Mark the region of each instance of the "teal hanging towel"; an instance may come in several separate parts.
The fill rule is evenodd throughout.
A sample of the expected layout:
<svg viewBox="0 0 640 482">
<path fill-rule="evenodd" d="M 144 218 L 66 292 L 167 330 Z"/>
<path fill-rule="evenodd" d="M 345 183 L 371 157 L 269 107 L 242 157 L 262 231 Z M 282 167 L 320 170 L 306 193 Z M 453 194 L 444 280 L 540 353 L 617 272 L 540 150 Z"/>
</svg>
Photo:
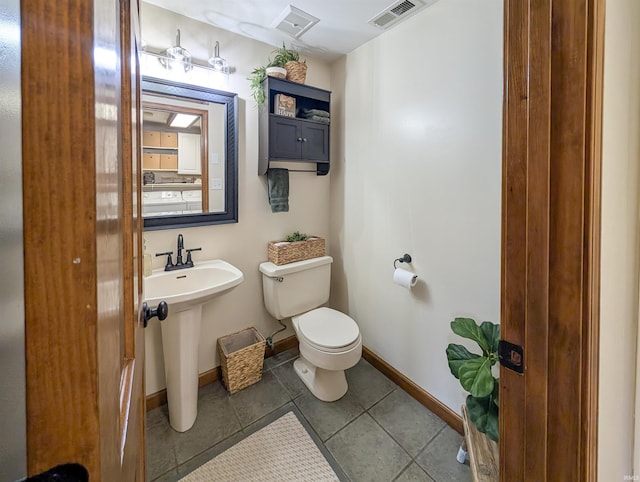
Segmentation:
<svg viewBox="0 0 640 482">
<path fill-rule="evenodd" d="M 281 168 L 270 168 L 267 173 L 268 181 L 268 186 L 269 202 L 273 213 L 289 211 L 289 203 L 288 199 L 289 193 L 289 173 L 287 169 Z"/>
</svg>

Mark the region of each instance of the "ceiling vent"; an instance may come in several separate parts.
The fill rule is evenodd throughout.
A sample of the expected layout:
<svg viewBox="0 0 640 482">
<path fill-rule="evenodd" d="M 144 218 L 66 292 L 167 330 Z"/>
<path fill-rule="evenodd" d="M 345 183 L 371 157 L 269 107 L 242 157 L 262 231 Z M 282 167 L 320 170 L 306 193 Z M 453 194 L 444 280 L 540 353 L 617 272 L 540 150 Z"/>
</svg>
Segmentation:
<svg viewBox="0 0 640 482">
<path fill-rule="evenodd" d="M 273 23 L 271 27 L 280 30 L 295 38 L 299 38 L 319 21 L 319 19 L 289 4 L 285 9 Z"/>
<path fill-rule="evenodd" d="M 399 22 L 409 17 L 421 9 L 427 6 L 423 0 L 401 0 L 394 3 L 368 21 L 368 23 L 382 29 L 386 29 Z M 434 3 L 433 1 L 428 3 Z"/>
</svg>

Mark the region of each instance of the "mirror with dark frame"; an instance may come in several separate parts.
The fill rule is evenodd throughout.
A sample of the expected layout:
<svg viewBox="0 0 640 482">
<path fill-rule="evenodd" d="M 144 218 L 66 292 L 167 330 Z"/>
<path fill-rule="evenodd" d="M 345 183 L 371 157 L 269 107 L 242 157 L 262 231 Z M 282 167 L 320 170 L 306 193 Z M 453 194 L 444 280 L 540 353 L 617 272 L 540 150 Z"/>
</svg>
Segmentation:
<svg viewBox="0 0 640 482">
<path fill-rule="evenodd" d="M 238 195 L 237 94 L 144 76 L 141 82 L 142 94 L 143 135 L 142 144 L 142 210 L 145 230 L 155 230 L 238 222 Z"/>
</svg>

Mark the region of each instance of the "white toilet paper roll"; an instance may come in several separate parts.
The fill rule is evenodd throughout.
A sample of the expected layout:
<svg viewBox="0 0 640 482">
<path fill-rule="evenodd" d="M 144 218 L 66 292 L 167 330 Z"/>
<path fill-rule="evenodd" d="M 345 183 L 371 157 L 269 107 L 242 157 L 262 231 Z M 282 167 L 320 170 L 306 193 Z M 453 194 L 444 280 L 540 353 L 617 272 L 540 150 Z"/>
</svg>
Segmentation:
<svg viewBox="0 0 640 482">
<path fill-rule="evenodd" d="M 393 278 L 393 282 L 398 285 L 407 288 L 412 288 L 417 282 L 418 275 L 401 268 L 396 268 L 394 272 Z"/>
</svg>

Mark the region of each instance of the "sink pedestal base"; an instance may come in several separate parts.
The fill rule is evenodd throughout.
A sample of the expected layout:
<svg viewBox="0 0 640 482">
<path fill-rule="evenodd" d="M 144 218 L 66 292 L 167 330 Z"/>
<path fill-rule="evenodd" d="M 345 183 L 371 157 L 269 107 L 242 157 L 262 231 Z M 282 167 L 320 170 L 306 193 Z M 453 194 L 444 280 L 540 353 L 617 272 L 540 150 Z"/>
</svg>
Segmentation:
<svg viewBox="0 0 640 482">
<path fill-rule="evenodd" d="M 171 314 L 161 324 L 162 339 L 170 426 L 178 432 L 185 432 L 194 425 L 197 414 L 198 386 L 198 348 L 201 323 L 202 303 L 187 310 Z"/>
</svg>

